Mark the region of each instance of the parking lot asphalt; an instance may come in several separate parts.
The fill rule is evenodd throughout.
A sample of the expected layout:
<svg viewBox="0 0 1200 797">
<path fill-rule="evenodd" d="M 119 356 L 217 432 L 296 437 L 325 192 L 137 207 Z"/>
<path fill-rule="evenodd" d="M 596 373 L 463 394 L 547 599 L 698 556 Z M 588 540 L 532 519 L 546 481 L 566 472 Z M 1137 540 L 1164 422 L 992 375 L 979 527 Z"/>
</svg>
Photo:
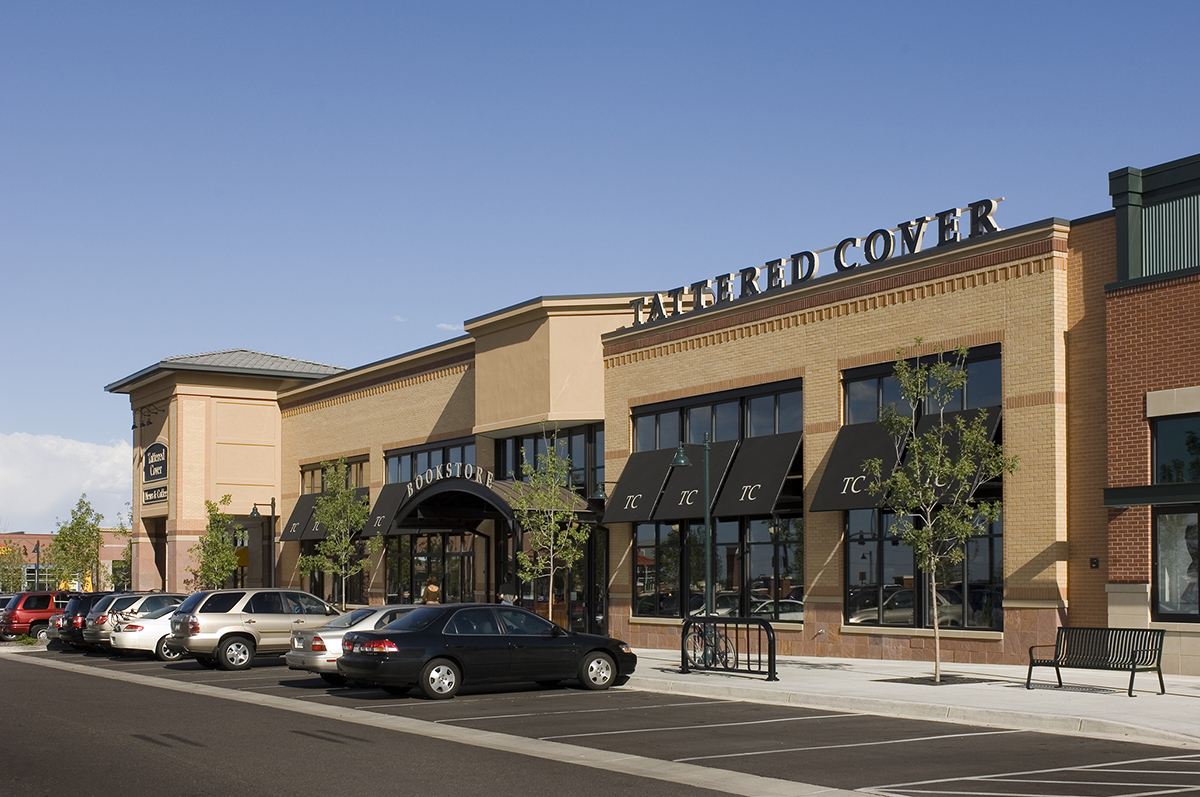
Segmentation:
<svg viewBox="0 0 1200 797">
<path fill-rule="evenodd" d="M 5 657 L 84 675 L 93 675 L 300 713 L 326 721 L 347 722 L 638 777 L 733 794 L 812 794 L 854 790 L 889 795 L 962 794 L 1111 797 L 1200 791 L 1200 756 L 1190 750 L 1087 736 L 868 713 L 858 710 L 815 707 L 645 688 L 655 660 L 646 656 L 630 686 L 596 694 L 568 684 L 554 689 L 522 686 L 484 691 L 464 687 L 458 698 L 447 702 L 391 695 L 374 688 L 331 687 L 309 674 L 285 669 L 279 660 L 264 659 L 245 672 L 211 671 L 188 660 L 170 663 L 52 650 Z"/>
</svg>

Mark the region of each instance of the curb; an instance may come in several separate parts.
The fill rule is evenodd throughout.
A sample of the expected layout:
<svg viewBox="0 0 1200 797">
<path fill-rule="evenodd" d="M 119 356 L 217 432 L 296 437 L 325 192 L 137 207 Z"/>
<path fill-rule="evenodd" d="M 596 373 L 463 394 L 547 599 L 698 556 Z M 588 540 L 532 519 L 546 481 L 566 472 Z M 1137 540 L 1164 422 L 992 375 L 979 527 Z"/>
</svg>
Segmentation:
<svg viewBox="0 0 1200 797">
<path fill-rule="evenodd" d="M 840 695 L 835 697 L 828 695 L 732 684 L 706 684 L 667 678 L 640 677 L 634 673 L 626 687 L 643 691 L 791 706 L 842 712 L 846 711 L 918 720 L 929 720 L 1027 731 L 1090 736 L 1162 746 L 1200 748 L 1200 737 L 1098 718 L 919 703 L 906 701 Z"/>
</svg>

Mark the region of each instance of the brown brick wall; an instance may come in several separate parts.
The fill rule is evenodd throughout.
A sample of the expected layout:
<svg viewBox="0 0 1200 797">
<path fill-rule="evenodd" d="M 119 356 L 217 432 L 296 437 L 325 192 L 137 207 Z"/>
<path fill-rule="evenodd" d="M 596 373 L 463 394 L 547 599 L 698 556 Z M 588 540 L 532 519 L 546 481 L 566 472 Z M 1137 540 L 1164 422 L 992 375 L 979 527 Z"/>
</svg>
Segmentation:
<svg viewBox="0 0 1200 797">
<path fill-rule="evenodd" d="M 1110 291 L 1106 298 L 1108 325 L 1108 480 L 1110 488 L 1151 484 L 1151 427 L 1145 416 L 1145 393 L 1200 385 L 1200 275 L 1191 275 Z M 1109 580 L 1115 583 L 1149 583 L 1151 575 L 1151 513 L 1148 507 L 1109 510 L 1108 537 Z"/>
</svg>

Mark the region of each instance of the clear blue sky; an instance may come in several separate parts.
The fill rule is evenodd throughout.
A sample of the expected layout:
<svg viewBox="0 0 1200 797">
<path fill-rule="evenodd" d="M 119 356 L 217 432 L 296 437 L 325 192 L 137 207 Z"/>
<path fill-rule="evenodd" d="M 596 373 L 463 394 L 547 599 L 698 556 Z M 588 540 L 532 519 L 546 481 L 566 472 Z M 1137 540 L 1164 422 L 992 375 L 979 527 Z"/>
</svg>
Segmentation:
<svg viewBox="0 0 1200 797">
<path fill-rule="evenodd" d="M 1075 218 L 1109 209 L 1106 172 L 1200 153 L 1200 2 L 961 3 L 950 6 L 879 3 L 505 3 L 0 3 L 0 268 L 6 300 L 1 315 L 0 478 L 32 470 L 30 459 L 57 435 L 78 457 L 124 455 L 131 418 L 126 397 L 104 394 L 102 386 L 168 356 L 241 347 L 345 366 L 358 365 L 450 337 L 463 320 L 537 295 L 663 290 L 986 197 L 1007 197 L 996 218 L 1006 228 L 1052 216 Z M 32 485 L 69 481 L 53 515 L 65 517 L 81 488 L 50 460 Z M 18 494 L 0 491 L 0 514 L 14 529 L 40 522 Z"/>
</svg>

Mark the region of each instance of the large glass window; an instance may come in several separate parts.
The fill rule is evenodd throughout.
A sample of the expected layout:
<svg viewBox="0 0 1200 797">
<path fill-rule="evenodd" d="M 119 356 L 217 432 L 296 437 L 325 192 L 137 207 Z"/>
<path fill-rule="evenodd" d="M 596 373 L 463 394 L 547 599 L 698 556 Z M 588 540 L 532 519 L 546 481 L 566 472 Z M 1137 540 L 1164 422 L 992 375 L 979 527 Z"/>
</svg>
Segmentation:
<svg viewBox="0 0 1200 797">
<path fill-rule="evenodd" d="M 591 424 L 558 430 L 556 434 L 535 434 L 496 440 L 496 472 L 499 478 L 523 480 L 522 463 L 528 456 L 538 457 L 546 452 L 550 437 L 556 437 L 559 456 L 569 461 L 571 465 L 569 475 L 572 488 L 585 497 L 593 495 L 604 479 L 604 433 L 602 424 Z M 655 434 L 655 427 L 650 423 L 649 430 L 642 433 Z"/>
<path fill-rule="evenodd" d="M 911 627 L 931 627 L 934 622 L 927 581 L 916 564 L 912 550 L 895 531 L 895 518 L 891 513 L 877 510 L 849 510 L 847 514 L 845 542 L 846 583 L 845 611 L 847 624 Z M 939 626 L 944 627 L 965 627 L 1001 630 L 1003 585 L 1002 524 L 1002 520 L 988 525 L 986 531 L 967 540 L 962 562 L 944 567 L 937 573 L 938 593 L 936 600 Z"/>
<path fill-rule="evenodd" d="M 385 452 L 386 483 L 404 483 L 409 481 L 431 469 L 436 469 L 447 464 L 453 465 L 457 463 L 475 465 L 475 445 L 474 438 L 464 438 L 437 444 Z"/>
<path fill-rule="evenodd" d="M 706 433 L 713 442 L 803 430 L 803 394 L 798 379 L 762 388 L 717 394 L 633 410 L 633 437 L 636 451 L 674 448 L 681 442 L 701 444 Z"/>
<path fill-rule="evenodd" d="M 881 409 L 893 403 L 900 412 L 909 412 L 909 407 L 901 397 L 899 384 L 893 376 L 894 362 L 845 371 L 843 375 L 846 425 L 876 422 Z M 950 411 L 998 406 L 1002 403 L 1001 361 L 999 344 L 971 349 L 964 365 L 967 376 L 966 390 L 956 391 L 944 408 Z"/>
<path fill-rule="evenodd" d="M 800 516 L 776 518 L 748 518 L 714 521 L 713 568 L 714 613 L 724 616 L 752 616 L 780 622 L 801 622 L 803 618 L 803 520 Z M 635 526 L 636 544 L 634 615 L 677 617 L 704 613 L 705 577 L 703 522 L 685 522 L 676 524 L 644 523 Z"/>
<path fill-rule="evenodd" d="M 1154 482 L 1158 484 L 1169 483 L 1200 482 L 1200 414 L 1156 419 L 1153 424 L 1153 448 Z"/>
<path fill-rule="evenodd" d="M 1200 570 L 1200 540 L 1197 535 L 1200 524 L 1200 506 L 1158 507 L 1154 513 L 1154 580 L 1153 616 L 1157 620 L 1200 622 L 1200 592 L 1198 588 L 1198 574 Z"/>
</svg>

